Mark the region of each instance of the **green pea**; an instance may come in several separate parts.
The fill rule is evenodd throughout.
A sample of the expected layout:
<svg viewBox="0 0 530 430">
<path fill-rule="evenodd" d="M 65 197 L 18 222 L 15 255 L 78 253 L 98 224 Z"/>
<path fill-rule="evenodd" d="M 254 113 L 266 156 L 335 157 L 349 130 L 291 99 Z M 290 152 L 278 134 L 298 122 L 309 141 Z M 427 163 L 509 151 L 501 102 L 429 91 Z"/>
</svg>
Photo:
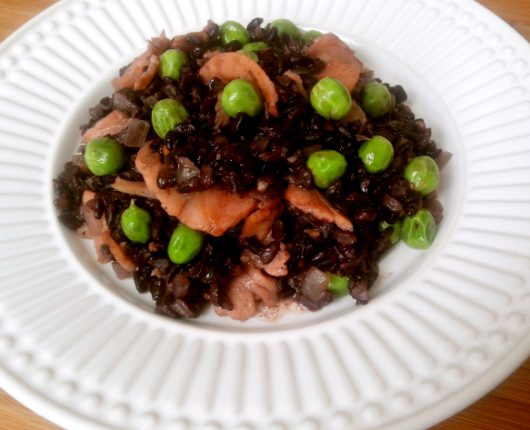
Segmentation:
<svg viewBox="0 0 530 430">
<path fill-rule="evenodd" d="M 169 77 L 176 81 L 180 78 L 180 73 L 181 67 L 185 66 L 189 63 L 186 53 L 179 49 L 168 49 L 160 56 L 159 73 L 161 77 Z"/>
<path fill-rule="evenodd" d="M 302 37 L 302 40 L 305 45 L 311 45 L 316 38 L 322 35 L 323 34 L 319 31 L 315 30 L 309 30 L 304 33 Z"/>
<path fill-rule="evenodd" d="M 419 156 L 412 159 L 406 167 L 404 171 L 404 177 L 411 185 L 413 189 L 419 192 L 423 195 L 431 194 L 437 187 L 439 182 L 440 176 L 438 165 L 436 163 L 430 156 Z"/>
<path fill-rule="evenodd" d="M 401 223 L 399 220 L 392 224 L 390 224 L 386 221 L 382 221 L 379 225 L 379 231 L 383 231 L 391 227 L 392 231 L 392 232 L 390 236 L 390 241 L 392 244 L 396 244 L 400 240 L 402 227 Z"/>
<path fill-rule="evenodd" d="M 358 154 L 363 163 L 366 170 L 370 173 L 378 173 L 387 169 L 393 158 L 394 154 L 392 143 L 382 136 L 377 135 L 362 143 L 358 151 Z"/>
<path fill-rule="evenodd" d="M 251 51 L 249 51 L 239 50 L 238 52 L 246 56 L 255 62 L 259 62 L 259 58 L 255 52 Z"/>
<path fill-rule="evenodd" d="M 250 42 L 250 37 L 247 30 L 239 23 L 235 21 L 227 21 L 221 25 L 219 29 L 221 40 L 224 46 L 233 41 L 239 41 L 243 45 L 244 45 Z"/>
<path fill-rule="evenodd" d="M 242 51 L 249 52 L 254 52 L 263 50 L 268 49 L 268 45 L 264 42 L 260 41 L 258 42 L 254 42 L 245 44 L 242 49 Z"/>
<path fill-rule="evenodd" d="M 243 79 L 235 79 L 226 85 L 221 96 L 221 105 L 224 111 L 230 116 L 234 118 L 236 117 L 238 113 L 245 113 L 252 117 L 259 115 L 263 108 L 263 101 L 260 93 L 252 83 Z"/>
<path fill-rule="evenodd" d="M 434 240 L 437 231 L 437 227 L 433 215 L 426 209 L 420 209 L 417 213 L 411 216 L 407 216 L 403 219 L 402 232 L 402 239 L 408 246 L 417 249 L 426 249 L 430 247 Z"/>
<path fill-rule="evenodd" d="M 149 213 L 145 210 L 136 206 L 133 199 L 130 205 L 122 214 L 120 220 L 121 227 L 126 237 L 133 242 L 145 244 L 150 238 L 150 229 L 151 217 Z"/>
<path fill-rule="evenodd" d="M 178 101 L 174 99 L 164 99 L 157 102 L 153 108 L 151 116 L 153 127 L 158 136 L 165 139 L 166 134 L 170 131 L 177 125 L 183 122 L 189 115 L 185 107 Z"/>
<path fill-rule="evenodd" d="M 295 40 L 299 40 L 301 37 L 301 33 L 299 28 L 291 21 L 287 19 L 277 19 L 271 22 L 271 27 L 277 28 L 277 32 L 280 37 L 285 35 Z"/>
<path fill-rule="evenodd" d="M 371 118 L 378 118 L 388 113 L 391 106 L 391 95 L 388 89 L 383 83 L 373 82 L 364 86 L 362 94 L 362 108 Z"/>
<path fill-rule="evenodd" d="M 343 296 L 349 294 L 349 281 L 350 281 L 348 277 L 339 276 L 328 272 L 326 272 L 327 277 L 328 275 L 329 281 L 328 290 L 335 295 L 339 296 Z"/>
<path fill-rule="evenodd" d="M 184 264 L 192 260 L 199 252 L 202 246 L 203 236 L 201 232 L 192 229 L 183 224 L 180 224 L 173 232 L 168 245 L 167 250 L 168 255 L 171 261 L 176 264 Z"/>
<path fill-rule="evenodd" d="M 123 147 L 115 140 L 107 137 L 101 137 L 99 138 L 95 138 L 89 141 L 85 148 L 84 159 L 89 170 L 96 176 L 101 176 L 116 173 L 122 168 L 125 163 L 125 155 Z"/>
<path fill-rule="evenodd" d="M 312 174 L 316 185 L 320 188 L 327 188 L 340 178 L 346 172 L 347 166 L 347 162 L 344 156 L 335 150 L 322 150 L 313 153 L 309 156 L 306 163 Z"/>
<path fill-rule="evenodd" d="M 346 116 L 350 110 L 352 105 L 351 95 L 341 82 L 333 78 L 327 77 L 320 80 L 313 88 L 310 94 L 310 100 L 311 104 L 317 113 L 325 118 L 330 119 L 337 120 Z"/>
<path fill-rule="evenodd" d="M 251 42 L 253 43 L 248 43 L 245 45 L 243 47 L 239 52 L 245 55 L 253 60 L 253 61 L 258 62 L 259 58 L 257 54 L 255 53 L 268 48 L 267 44 L 263 42 Z"/>
</svg>

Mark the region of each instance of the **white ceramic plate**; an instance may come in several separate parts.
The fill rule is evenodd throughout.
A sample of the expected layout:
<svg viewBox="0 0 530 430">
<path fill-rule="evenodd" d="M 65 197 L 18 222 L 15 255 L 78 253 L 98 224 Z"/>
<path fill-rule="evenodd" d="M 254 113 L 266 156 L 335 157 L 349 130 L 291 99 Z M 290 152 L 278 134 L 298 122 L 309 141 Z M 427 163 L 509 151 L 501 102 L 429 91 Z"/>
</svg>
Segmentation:
<svg viewBox="0 0 530 430">
<path fill-rule="evenodd" d="M 8 39 L 0 49 L 0 341 L 0 374 L 2 386 L 42 415 L 68 428 L 255 430 L 312 429 L 423 428 L 466 407 L 508 375 L 530 352 L 530 50 L 528 44 L 505 24 L 474 2 L 435 0 L 354 1 L 292 0 L 230 0 L 65 1 L 49 9 Z M 240 324 L 208 315 L 191 322 L 172 321 L 152 314 L 150 301 L 138 295 L 130 283 L 118 283 L 107 269 L 94 263 L 90 244 L 82 243 L 58 225 L 52 205 L 51 179 L 78 145 L 78 126 L 86 120 L 87 109 L 110 91 L 110 78 L 145 47 L 145 40 L 165 28 L 170 36 L 202 28 L 209 18 L 221 23 L 230 17 L 245 22 L 258 15 L 267 19 L 289 17 L 304 27 L 336 32 L 354 45 L 359 57 L 385 80 L 406 87 L 412 108 L 432 127 L 437 144 L 455 155 L 444 173 L 441 197 L 447 214 L 434 245 L 427 253 L 399 247 L 382 262 L 382 274 L 369 305 L 357 308 L 346 298 L 316 314 L 291 315 L 274 324 L 258 320 Z"/>
</svg>

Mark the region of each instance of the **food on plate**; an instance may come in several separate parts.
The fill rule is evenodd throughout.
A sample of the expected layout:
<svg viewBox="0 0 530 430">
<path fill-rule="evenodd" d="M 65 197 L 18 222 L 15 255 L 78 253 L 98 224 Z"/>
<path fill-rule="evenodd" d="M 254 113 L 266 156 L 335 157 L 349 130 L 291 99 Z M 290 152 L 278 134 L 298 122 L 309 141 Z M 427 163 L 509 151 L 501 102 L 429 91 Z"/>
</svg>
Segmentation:
<svg viewBox="0 0 530 430">
<path fill-rule="evenodd" d="M 119 278 L 133 278 L 138 292 L 151 294 L 159 313 L 177 318 L 197 317 L 210 304 L 219 315 L 243 321 L 266 309 L 291 301 L 313 312 L 342 296 L 349 295 L 359 304 L 369 301 L 369 290 L 378 276 L 378 260 L 401 239 L 406 245 L 424 250 L 433 243 L 443 210 L 435 195 L 440 179 L 440 165 L 448 156 L 435 145 L 429 127 L 406 106 L 407 92 L 400 86 L 383 83 L 366 67 L 349 46 L 334 34 L 300 30 L 293 22 L 282 18 L 265 25 L 258 17 L 245 26 L 233 20 L 219 25 L 211 21 L 200 31 L 168 38 L 164 32 L 150 40 L 146 51 L 121 70 L 113 81 L 114 92 L 88 111 L 91 119 L 83 126 L 79 151 L 54 180 L 55 203 L 61 223 L 81 236 L 94 242 L 99 263 L 110 263 Z"/>
<path fill-rule="evenodd" d="M 123 148 L 118 142 L 113 139 L 106 137 L 92 138 L 86 145 L 84 156 L 86 166 L 94 175 L 99 176 L 109 175 L 120 171 L 125 162 L 125 156 Z"/>
<path fill-rule="evenodd" d="M 219 28 L 219 34 L 222 44 L 225 46 L 232 42 L 236 41 L 244 45 L 250 43 L 250 37 L 248 32 L 246 28 L 238 22 L 234 21 L 225 21 Z"/>
<path fill-rule="evenodd" d="M 167 252 L 169 259 L 176 264 L 183 264 L 192 260 L 199 252 L 202 246 L 203 236 L 200 231 L 191 229 L 181 222 L 174 230 L 168 243 Z"/>
<path fill-rule="evenodd" d="M 184 106 L 177 100 L 171 98 L 167 98 L 156 102 L 156 103 L 152 109 L 151 118 L 151 124 L 157 135 L 161 138 L 165 138 L 168 132 L 174 129 L 179 124 L 186 120 L 189 114 Z"/>
<path fill-rule="evenodd" d="M 151 234 L 150 231 L 151 217 L 148 211 L 145 210 L 136 206 L 134 200 L 132 200 L 130 206 L 122 212 L 120 219 L 121 228 L 124 234 L 131 242 L 144 244 L 148 242 Z"/>
<path fill-rule="evenodd" d="M 362 96 L 362 109 L 372 118 L 378 118 L 388 113 L 392 104 L 392 97 L 388 88 L 384 84 L 377 82 L 371 82 L 363 87 Z"/>
<path fill-rule="evenodd" d="M 391 142 L 383 136 L 376 135 L 361 144 L 359 149 L 358 154 L 366 170 L 371 173 L 379 173 L 385 171 L 392 161 L 394 154 L 394 148 Z"/>
<path fill-rule="evenodd" d="M 316 83 L 311 90 L 310 97 L 311 104 L 317 113 L 328 119 L 338 120 L 344 118 L 351 109 L 352 103 L 351 96 L 349 92 L 339 80 L 334 78 L 326 77 Z"/>
<path fill-rule="evenodd" d="M 327 188 L 335 182 L 346 173 L 347 167 L 347 159 L 341 154 L 334 150 L 321 150 L 312 153 L 307 160 L 307 165 L 311 172 L 316 186 L 320 188 Z"/>
<path fill-rule="evenodd" d="M 410 247 L 418 249 L 425 249 L 429 248 L 434 240 L 436 233 L 436 223 L 433 216 L 429 210 L 422 208 L 419 211 L 412 215 L 408 215 L 403 219 L 402 228 L 402 237 L 404 242 Z"/>
<path fill-rule="evenodd" d="M 438 186 L 440 174 L 438 166 L 434 159 L 428 156 L 418 156 L 413 158 L 406 167 L 404 172 L 404 176 L 414 189 L 423 195 L 427 195 L 433 192 Z"/>
<path fill-rule="evenodd" d="M 287 19 L 282 18 L 273 20 L 270 24 L 270 27 L 276 30 L 280 38 L 287 37 L 293 40 L 299 40 L 301 37 L 301 32 L 297 25 Z"/>
<path fill-rule="evenodd" d="M 254 117 L 258 116 L 263 109 L 263 102 L 260 93 L 254 84 L 244 79 L 234 79 L 227 84 L 222 91 L 221 102 L 221 106 L 227 115 L 233 118 L 236 118 L 238 114 L 245 114 Z"/>
<path fill-rule="evenodd" d="M 180 77 L 180 69 L 188 64 L 188 58 L 185 52 L 180 49 L 176 49 L 170 48 L 165 51 L 160 57 L 159 62 L 159 73 L 162 78 L 170 78 L 177 81 Z"/>
</svg>

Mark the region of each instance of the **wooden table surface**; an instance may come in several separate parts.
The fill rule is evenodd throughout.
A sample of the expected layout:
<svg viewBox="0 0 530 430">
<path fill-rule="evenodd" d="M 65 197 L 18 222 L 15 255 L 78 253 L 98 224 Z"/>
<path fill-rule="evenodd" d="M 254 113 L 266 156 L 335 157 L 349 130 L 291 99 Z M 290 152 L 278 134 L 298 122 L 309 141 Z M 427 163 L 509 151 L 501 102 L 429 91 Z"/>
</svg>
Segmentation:
<svg viewBox="0 0 530 430">
<path fill-rule="evenodd" d="M 503 383 L 493 391 L 471 406 L 455 416 L 434 427 L 435 430 L 500 430 L 504 429 L 517 430 L 530 429 L 530 359 L 529 359 Z M 59 428 L 27 409 L 0 389 L 0 430 L 58 430 Z M 5 39 L 12 32 L 32 17 L 56 1 L 50 0 L 0 0 L 0 41 Z M 530 41 L 530 0 L 480 0 L 478 1 L 505 20 Z"/>
</svg>

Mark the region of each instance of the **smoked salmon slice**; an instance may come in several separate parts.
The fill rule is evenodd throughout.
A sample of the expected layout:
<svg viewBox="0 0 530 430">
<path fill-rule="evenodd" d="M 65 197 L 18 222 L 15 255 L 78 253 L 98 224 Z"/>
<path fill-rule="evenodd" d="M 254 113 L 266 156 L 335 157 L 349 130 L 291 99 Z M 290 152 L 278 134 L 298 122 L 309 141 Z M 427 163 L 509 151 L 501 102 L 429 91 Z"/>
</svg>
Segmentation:
<svg viewBox="0 0 530 430">
<path fill-rule="evenodd" d="M 338 80 L 351 92 L 355 86 L 358 80 L 363 67 L 361 62 L 357 59 L 353 51 L 349 46 L 332 33 L 328 33 L 316 38 L 310 46 L 306 48 L 305 53 L 310 56 L 322 60 L 326 65 L 325 69 L 317 76 L 321 79 L 325 77 L 330 77 Z"/>
<path fill-rule="evenodd" d="M 123 179 L 117 176 L 115 180 L 111 187 L 117 191 L 126 194 L 142 197 L 150 199 L 154 199 L 155 195 L 150 191 L 147 188 L 144 182 L 138 181 L 130 181 Z"/>
<path fill-rule="evenodd" d="M 346 216 L 342 214 L 335 208 L 331 204 L 317 189 L 309 190 L 290 184 L 284 194 L 285 200 L 293 207 L 322 221 L 330 223 L 334 223 L 343 230 L 348 231 L 353 231 L 353 224 Z"/>
<path fill-rule="evenodd" d="M 261 270 L 256 268 L 251 265 L 240 267 L 237 268 L 227 288 L 227 296 L 233 306 L 232 310 L 227 310 L 220 308 L 216 308 L 217 314 L 223 316 L 227 315 L 236 320 L 244 321 L 256 314 L 258 310 L 258 303 L 262 302 L 264 306 L 271 308 L 276 306 L 278 302 L 278 281 L 275 279 L 263 274 Z"/>
<path fill-rule="evenodd" d="M 263 263 L 258 255 L 252 253 L 248 250 L 245 250 L 242 254 L 240 259 L 242 263 L 254 265 L 253 266 L 258 269 L 262 269 L 269 275 L 276 277 L 286 276 L 288 273 L 288 268 L 287 263 L 290 258 L 290 254 L 287 250 L 286 244 L 280 242 L 280 248 L 270 263 Z"/>
<path fill-rule="evenodd" d="M 122 75 L 113 80 L 114 87 L 118 90 L 125 88 L 136 90 L 143 90 L 150 84 L 158 71 L 159 63 L 159 56 L 170 48 L 172 41 L 168 39 L 164 31 L 157 37 L 151 38 L 148 42 L 148 49 L 142 54 L 134 59 L 132 63 L 127 68 Z"/>
<path fill-rule="evenodd" d="M 127 88 L 135 90 L 141 90 L 147 88 L 157 73 L 159 64 L 159 58 L 158 56 L 148 51 L 135 59 L 127 68 L 120 77 L 113 80 L 113 84 L 116 90 Z"/>
<path fill-rule="evenodd" d="M 115 110 L 110 113 L 96 122 L 96 123 L 83 134 L 82 139 L 82 143 L 88 143 L 91 139 L 101 137 L 118 134 L 128 126 L 129 116 L 123 112 L 118 110 Z"/>
<path fill-rule="evenodd" d="M 188 227 L 216 236 L 221 236 L 230 228 L 235 226 L 257 208 L 258 202 L 249 196 L 240 196 L 223 190 L 215 189 L 189 193 L 180 193 L 174 189 L 160 189 L 157 185 L 157 178 L 162 165 L 158 154 L 152 151 L 151 145 L 146 144 L 139 151 L 136 158 L 136 168 L 142 175 L 148 190 L 154 194 L 168 214 L 177 218 Z"/>
<path fill-rule="evenodd" d="M 216 55 L 211 58 L 200 68 L 199 73 L 204 83 L 209 83 L 212 79 L 217 78 L 226 84 L 235 79 L 241 78 L 250 81 L 260 90 L 265 102 L 266 109 L 269 114 L 273 116 L 278 116 L 277 104 L 278 100 L 278 95 L 274 84 L 263 69 L 254 61 L 245 55 L 237 52 L 224 52 Z"/>
<path fill-rule="evenodd" d="M 94 211 L 89 207 L 88 202 L 94 199 L 96 195 L 93 191 L 85 190 L 82 197 L 82 209 L 87 227 L 88 233 L 94 240 L 94 244 L 98 255 L 98 260 L 101 264 L 107 262 L 103 256 L 101 251 L 101 247 L 106 245 L 118 264 L 127 272 L 133 272 L 136 267 L 135 263 L 129 258 L 122 248 L 112 237 L 110 231 L 104 218 L 98 219 L 95 218 Z"/>
<path fill-rule="evenodd" d="M 269 200 L 271 199 L 260 202 L 259 208 L 245 219 L 242 229 L 241 236 L 245 238 L 254 236 L 263 242 L 271 231 L 273 225 L 281 210 L 279 199 Z"/>
</svg>

